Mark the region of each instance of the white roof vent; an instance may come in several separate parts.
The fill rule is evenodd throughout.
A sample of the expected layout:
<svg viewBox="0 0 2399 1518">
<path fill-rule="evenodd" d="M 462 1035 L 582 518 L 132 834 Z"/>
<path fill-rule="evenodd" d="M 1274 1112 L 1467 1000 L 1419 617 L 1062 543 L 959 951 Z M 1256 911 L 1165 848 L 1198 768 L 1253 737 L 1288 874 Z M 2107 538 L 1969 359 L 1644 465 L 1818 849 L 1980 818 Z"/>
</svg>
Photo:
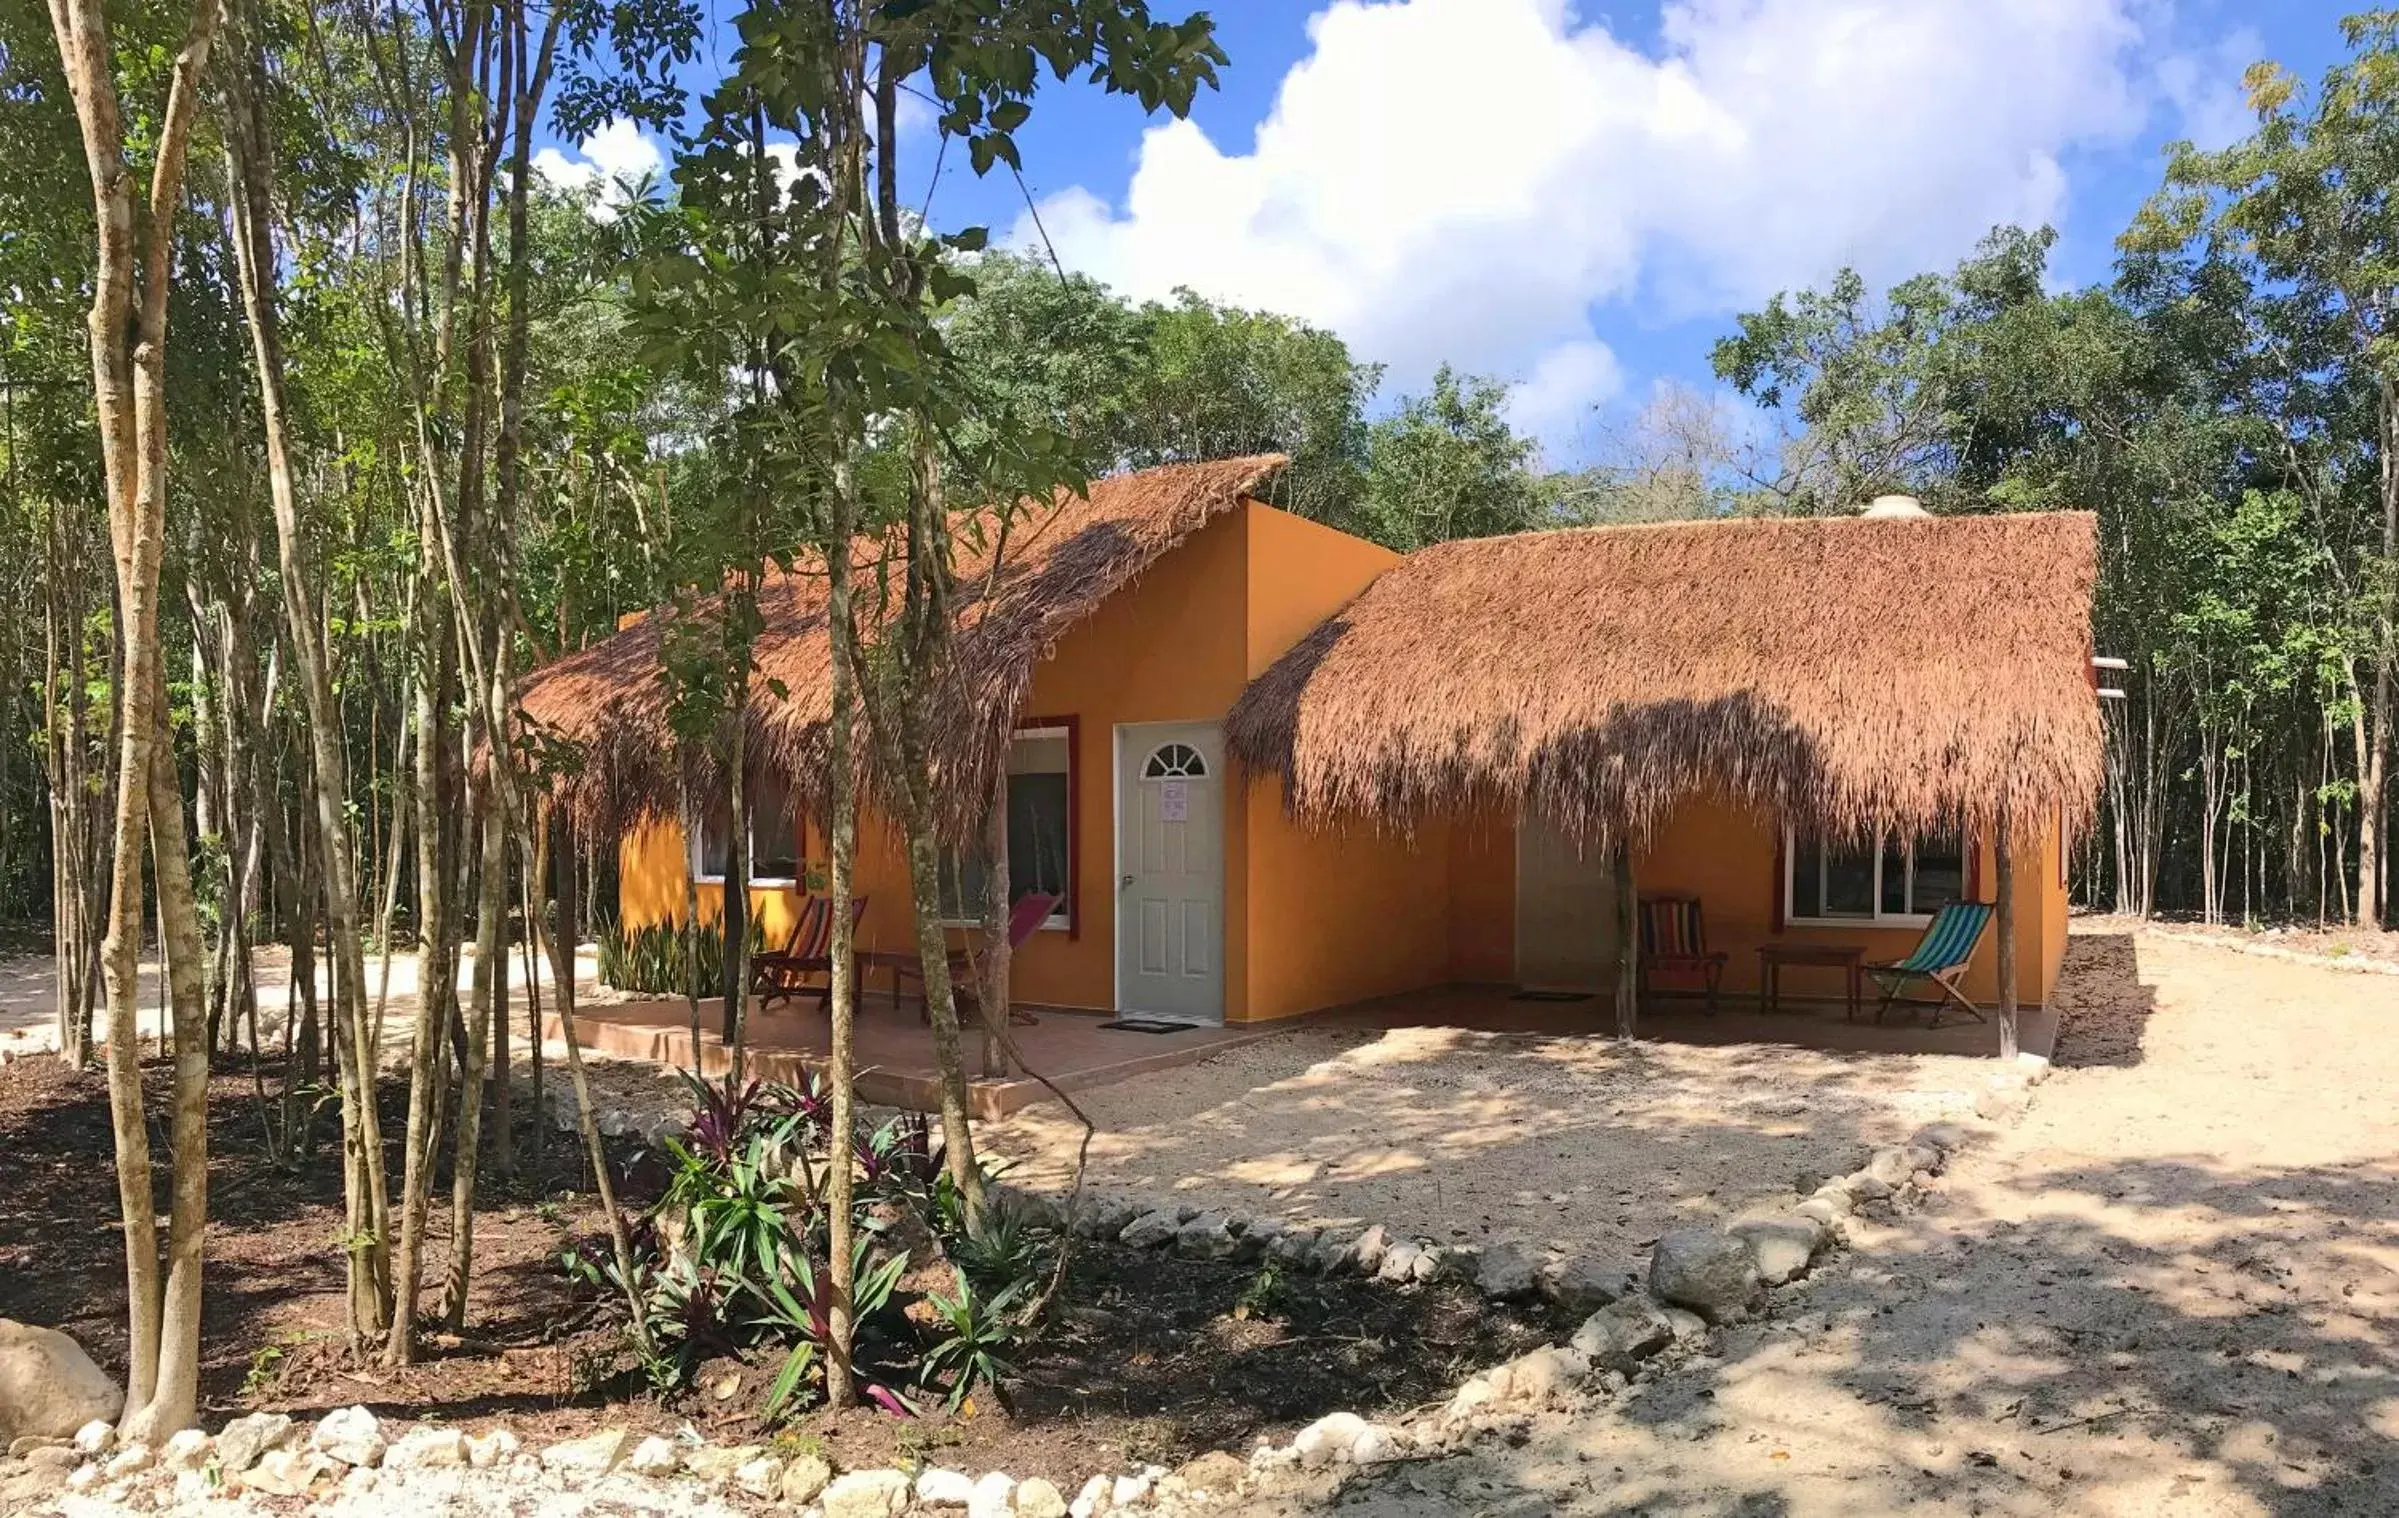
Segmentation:
<svg viewBox="0 0 2399 1518">
<path fill-rule="evenodd" d="M 1915 496 L 1902 494 L 1886 494 L 1875 497 L 1859 514 L 1864 519 L 1881 519 L 1925 518 L 1930 515 Z"/>
</svg>

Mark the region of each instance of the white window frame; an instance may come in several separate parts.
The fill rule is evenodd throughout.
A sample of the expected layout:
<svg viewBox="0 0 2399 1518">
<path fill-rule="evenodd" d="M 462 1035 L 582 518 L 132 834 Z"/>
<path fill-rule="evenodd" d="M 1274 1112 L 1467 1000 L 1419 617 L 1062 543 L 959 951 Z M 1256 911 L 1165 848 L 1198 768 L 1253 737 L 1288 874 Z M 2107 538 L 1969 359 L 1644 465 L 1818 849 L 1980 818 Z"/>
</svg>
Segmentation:
<svg viewBox="0 0 2399 1518">
<path fill-rule="evenodd" d="M 687 866 L 696 884 L 724 886 L 729 878 L 723 873 L 709 874 L 703 867 L 703 850 L 706 819 L 703 815 L 695 834 L 687 840 Z M 798 876 L 752 876 L 747 881 L 748 887 L 773 889 L 794 887 L 801 883 Z M 756 827 L 760 821 L 772 817 L 780 817 L 780 813 L 762 813 L 754 809 L 750 818 L 749 859 L 758 858 Z M 791 820 L 799 826 L 801 850 L 804 862 L 805 818 L 795 813 Z"/>
<path fill-rule="evenodd" d="M 1872 915 L 1800 916 L 1796 910 L 1796 878 L 1798 851 L 1795 830 L 1784 829 L 1782 884 L 1783 915 L 1786 925 L 1810 927 L 1922 927 L 1934 920 L 1932 912 L 1888 913 L 1882 912 L 1883 886 L 1884 833 L 1877 831 L 1873 847 L 1874 873 L 1872 896 L 1876 909 Z M 1974 887 L 1971 876 L 1972 848 L 1969 842 L 1961 847 L 1961 869 L 1968 876 L 1961 883 L 1961 900 L 1971 899 Z M 1818 901 L 1826 895 L 1822 872 L 1826 865 L 1827 851 L 1819 849 Z M 1911 837 L 1906 852 L 1911 877 L 1909 895 L 1913 898 L 1914 841 Z"/>
<path fill-rule="evenodd" d="M 1010 745 L 1021 739 L 1055 739 L 1067 742 L 1068 812 L 1067 819 L 1067 856 L 1071 866 L 1075 859 L 1074 840 L 1078 822 L 1073 813 L 1074 799 L 1078 793 L 1074 775 L 1081 760 L 1073 745 L 1074 728 L 1057 725 L 1043 725 L 1013 729 L 1010 734 Z M 1069 932 L 1072 927 L 1072 893 L 1076 883 L 1068 881 L 1069 894 L 1037 928 L 1037 932 Z M 983 925 L 981 918 L 945 917 L 940 919 L 940 926 L 946 929 L 980 929 Z M 946 857 L 940 862 L 946 867 Z"/>
</svg>

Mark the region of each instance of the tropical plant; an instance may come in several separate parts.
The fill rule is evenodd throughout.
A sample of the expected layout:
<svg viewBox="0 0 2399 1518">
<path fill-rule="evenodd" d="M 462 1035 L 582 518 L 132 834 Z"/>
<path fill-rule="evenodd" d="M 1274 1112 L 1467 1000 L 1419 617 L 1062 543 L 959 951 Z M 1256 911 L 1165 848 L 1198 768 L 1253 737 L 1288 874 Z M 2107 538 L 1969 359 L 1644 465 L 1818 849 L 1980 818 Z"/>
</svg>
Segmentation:
<svg viewBox="0 0 2399 1518">
<path fill-rule="evenodd" d="M 819 1370 L 821 1358 L 833 1340 L 833 1281 L 830 1271 L 820 1271 L 805 1253 L 789 1256 L 790 1282 L 775 1274 L 753 1284 L 751 1289 L 768 1305 L 754 1325 L 790 1342 L 791 1348 L 769 1391 L 764 1410 L 769 1419 L 780 1416 Z M 855 1324 L 870 1324 L 887 1305 L 908 1264 L 907 1254 L 895 1252 L 876 1264 L 870 1259 L 877 1236 L 861 1231 L 853 1242 L 851 1301 Z"/>
<path fill-rule="evenodd" d="M 942 1235 L 945 1252 L 959 1272 L 984 1292 L 1000 1292 L 1037 1282 L 1047 1274 L 1055 1255 L 1055 1241 L 1047 1231 L 1034 1227 L 1017 1208 L 991 1207 L 977 1226 Z"/>
<path fill-rule="evenodd" d="M 1003 1379 L 1015 1373 L 1014 1354 L 1023 1339 L 1023 1325 L 1012 1315 L 1033 1284 L 1023 1279 L 992 1295 L 979 1294 L 964 1269 L 954 1269 L 955 1295 L 946 1297 L 935 1291 L 927 1296 L 945 1334 L 926 1352 L 919 1376 L 929 1388 L 947 1382 L 947 1403 L 956 1411 L 977 1388 L 987 1388 L 1005 1410 L 1009 1405 Z"/>
</svg>

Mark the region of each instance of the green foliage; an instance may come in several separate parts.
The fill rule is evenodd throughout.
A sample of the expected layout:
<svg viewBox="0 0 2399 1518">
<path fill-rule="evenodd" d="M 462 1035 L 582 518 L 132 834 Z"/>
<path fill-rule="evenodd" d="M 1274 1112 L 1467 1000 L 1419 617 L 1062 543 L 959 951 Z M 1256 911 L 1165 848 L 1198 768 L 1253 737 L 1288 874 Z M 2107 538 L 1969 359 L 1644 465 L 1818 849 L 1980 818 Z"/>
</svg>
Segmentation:
<svg viewBox="0 0 2399 1518">
<path fill-rule="evenodd" d="M 987 1296 L 979 1292 L 962 1268 L 953 1272 L 954 1295 L 928 1294 L 928 1302 L 941 1322 L 942 1337 L 925 1353 L 921 1375 L 928 1386 L 946 1383 L 948 1405 L 955 1411 L 978 1389 L 988 1388 L 1005 1408 L 1008 1404 L 1003 1380 L 1014 1373 L 1013 1355 L 1021 1342 L 1024 1330 L 1011 1314 L 1031 1286 L 1023 1280 Z"/>
<path fill-rule="evenodd" d="M 613 918 L 602 922 L 596 935 L 597 972 L 602 983 L 615 989 L 659 995 L 683 995 L 687 990 L 692 957 L 695 953 L 705 994 L 718 984 L 724 957 L 724 936 L 721 920 L 705 920 L 693 934 L 680 923 L 648 923 L 628 930 Z M 750 952 L 754 955 L 766 950 L 763 928 L 754 916 L 747 925 Z"/>
</svg>

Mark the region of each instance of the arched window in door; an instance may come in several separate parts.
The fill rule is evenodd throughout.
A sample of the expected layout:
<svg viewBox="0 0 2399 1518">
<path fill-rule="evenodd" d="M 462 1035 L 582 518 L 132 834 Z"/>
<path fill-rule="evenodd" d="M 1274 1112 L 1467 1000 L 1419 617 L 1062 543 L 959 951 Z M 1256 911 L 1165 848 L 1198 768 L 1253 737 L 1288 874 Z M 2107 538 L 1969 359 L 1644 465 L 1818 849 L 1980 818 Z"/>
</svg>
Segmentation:
<svg viewBox="0 0 2399 1518">
<path fill-rule="evenodd" d="M 1143 769 L 1143 779 L 1205 778 L 1208 772 L 1205 757 L 1190 746 L 1176 741 L 1161 746 L 1150 755 Z"/>
</svg>

